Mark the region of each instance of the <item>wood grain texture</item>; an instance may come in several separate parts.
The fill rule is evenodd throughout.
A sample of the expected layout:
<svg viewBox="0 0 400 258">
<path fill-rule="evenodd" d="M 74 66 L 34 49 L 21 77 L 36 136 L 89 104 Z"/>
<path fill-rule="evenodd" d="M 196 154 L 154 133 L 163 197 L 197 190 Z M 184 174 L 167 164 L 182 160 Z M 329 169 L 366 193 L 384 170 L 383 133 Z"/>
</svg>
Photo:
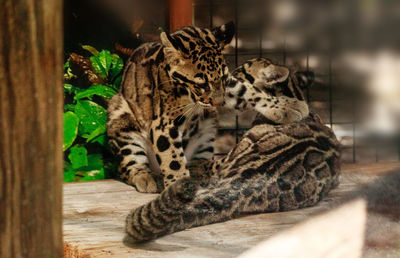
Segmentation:
<svg viewBox="0 0 400 258">
<path fill-rule="evenodd" d="M 163 237 L 151 242 L 139 245 L 133 245 L 128 242 L 123 243 L 124 235 L 124 220 L 129 210 L 139 206 L 155 198 L 156 194 L 142 194 L 137 192 L 131 187 L 116 181 L 108 180 L 93 182 L 72 183 L 64 184 L 64 244 L 69 246 L 70 253 L 65 253 L 65 257 L 205 257 L 235 257 L 264 240 L 309 218 L 316 213 L 329 210 L 338 204 L 338 200 L 358 186 L 360 182 L 367 182 L 376 177 L 364 175 L 379 174 L 379 170 L 389 172 L 385 164 L 372 165 L 344 166 L 340 186 L 331 192 L 328 197 L 314 207 L 286 212 L 262 214 L 247 216 L 221 223 L 194 228 Z M 395 257 L 400 247 L 395 243 L 390 247 L 383 248 L 371 246 L 363 250 L 367 257 Z M 396 229 L 395 223 L 388 224 L 393 231 L 391 233 L 383 226 L 383 232 L 377 236 L 373 231 L 366 241 L 373 240 L 376 245 L 378 239 L 382 241 L 382 235 L 388 235 L 395 240 L 400 234 L 400 223 Z M 374 224 L 376 218 L 382 226 L 383 218 L 379 214 L 368 223 Z M 389 165 L 391 169 L 400 169 L 400 163 L 394 163 Z M 355 171 L 347 174 L 348 170 Z"/>
<path fill-rule="evenodd" d="M 0 5 L 0 142 L 0 257 L 62 257 L 61 211 L 62 177 L 62 107 L 63 103 L 62 86 L 62 1 L 50 0 L 1 0 Z"/>
</svg>

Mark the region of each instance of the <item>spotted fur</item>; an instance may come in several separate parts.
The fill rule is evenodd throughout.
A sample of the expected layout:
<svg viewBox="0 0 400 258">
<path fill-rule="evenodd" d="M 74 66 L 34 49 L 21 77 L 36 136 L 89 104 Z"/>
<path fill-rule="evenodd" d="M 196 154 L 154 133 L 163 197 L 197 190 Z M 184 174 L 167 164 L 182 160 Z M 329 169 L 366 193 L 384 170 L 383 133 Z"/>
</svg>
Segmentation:
<svg viewBox="0 0 400 258">
<path fill-rule="evenodd" d="M 213 156 L 216 131 L 216 107 L 223 106 L 237 110 L 254 109 L 273 123 L 287 123 L 300 120 L 308 115 L 308 107 L 303 98 L 291 84 L 290 71 L 285 67 L 276 65 L 265 59 L 249 60 L 230 75 L 221 51 L 232 40 L 234 29 L 232 22 L 212 30 L 193 27 L 186 27 L 170 35 L 163 32 L 160 36 L 161 41 L 144 44 L 135 51 L 126 64 L 120 93 L 113 97 L 109 104 L 107 130 L 111 146 L 120 160 L 119 177 L 128 184 L 135 186 L 139 192 L 159 192 L 178 180 L 190 176 L 188 165 L 198 160 L 211 160 Z"/>
<path fill-rule="evenodd" d="M 261 121 L 246 133 L 236 147 L 223 158 L 219 160 L 200 163 L 191 168 L 192 179 L 181 179 L 164 190 L 159 197 L 145 205 L 131 211 L 126 220 L 126 231 L 133 240 L 138 242 L 150 240 L 160 236 L 189 228 L 223 221 L 249 213 L 257 213 L 286 211 L 314 205 L 334 187 L 338 185 L 338 178 L 340 170 L 339 154 L 339 144 L 331 130 L 322 124 L 318 116 L 313 115 L 301 122 L 284 125 L 271 125 Z"/>
<path fill-rule="evenodd" d="M 261 114 L 272 123 L 281 124 L 299 121 L 308 115 L 309 110 L 300 85 L 309 84 L 309 80 L 302 77 L 303 73 L 291 73 L 287 67 L 274 64 L 269 60 L 264 58 L 259 58 L 248 61 L 233 71 L 226 89 L 226 107 L 242 110 L 252 109 Z"/>
</svg>

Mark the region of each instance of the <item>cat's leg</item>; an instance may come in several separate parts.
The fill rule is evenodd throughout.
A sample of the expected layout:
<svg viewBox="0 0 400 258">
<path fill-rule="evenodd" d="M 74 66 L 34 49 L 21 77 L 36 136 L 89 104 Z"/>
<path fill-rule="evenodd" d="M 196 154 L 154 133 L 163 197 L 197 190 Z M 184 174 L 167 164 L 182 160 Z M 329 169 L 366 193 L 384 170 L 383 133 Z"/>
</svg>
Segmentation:
<svg viewBox="0 0 400 258">
<path fill-rule="evenodd" d="M 216 127 L 216 116 L 215 112 L 210 112 L 206 111 L 205 117 L 199 120 L 197 120 L 192 130 L 187 133 L 187 145 L 185 145 L 185 156 L 188 161 L 188 168 L 190 172 L 190 176 L 195 180 L 199 180 L 205 183 L 209 180 L 212 175 L 213 174 L 208 172 L 212 170 L 207 168 L 213 165 L 215 138 L 217 130 Z"/>
<path fill-rule="evenodd" d="M 186 142 L 183 141 L 183 127 L 186 119 L 183 115 L 178 117 L 169 119 L 165 117 L 159 118 L 153 121 L 150 132 L 150 137 L 153 147 L 155 153 L 155 157 L 158 163 L 160 171 L 163 176 L 164 187 L 166 187 L 178 180 L 182 178 L 189 177 L 190 175 L 188 168 L 183 146 Z"/>
<path fill-rule="evenodd" d="M 308 115 L 309 112 L 307 102 L 285 96 L 280 96 L 278 97 L 270 95 L 246 81 L 240 80 L 232 77 L 226 88 L 225 107 L 242 111 L 251 109 L 263 114 L 266 118 L 275 123 L 286 123 L 299 121 Z"/>
<path fill-rule="evenodd" d="M 157 171 L 157 167 L 149 159 L 152 153 L 151 144 L 146 135 L 142 133 L 127 103 L 121 95 L 115 95 L 109 103 L 108 114 L 107 132 L 109 139 L 109 143 L 113 151 L 119 158 L 120 164 L 118 170 L 118 175 L 123 181 L 129 185 L 135 186 L 138 191 L 150 193 L 160 192 L 163 188 L 160 185 L 159 171 Z"/>
<path fill-rule="evenodd" d="M 185 147 L 184 152 L 187 159 L 189 163 L 194 162 L 197 160 L 212 160 L 214 153 L 214 145 L 216 134 L 216 126 L 217 122 L 216 119 L 216 115 L 214 111 L 205 111 L 205 117 L 197 121 L 196 123 L 192 128 L 192 130 L 187 133 L 188 144 Z"/>
<path fill-rule="evenodd" d="M 286 123 L 298 121 L 307 116 L 309 112 L 307 104 L 298 86 L 294 84 L 291 78 L 289 68 L 273 64 L 267 59 L 259 58 L 261 59 L 253 59 L 246 62 L 234 70 L 228 77 L 228 84 L 226 85 L 225 104 L 226 107 L 242 111 L 245 110 L 255 110 L 274 123 Z"/>
<path fill-rule="evenodd" d="M 154 170 L 148 157 L 151 146 L 149 146 L 148 140 L 138 133 L 136 132 L 131 132 L 127 133 L 122 133 L 110 139 L 110 144 L 121 161 L 118 172 L 121 179 L 127 184 L 135 186 L 139 192 L 154 193 L 159 192 L 164 188 L 158 184 L 157 184 L 160 179 L 160 175 Z"/>
</svg>

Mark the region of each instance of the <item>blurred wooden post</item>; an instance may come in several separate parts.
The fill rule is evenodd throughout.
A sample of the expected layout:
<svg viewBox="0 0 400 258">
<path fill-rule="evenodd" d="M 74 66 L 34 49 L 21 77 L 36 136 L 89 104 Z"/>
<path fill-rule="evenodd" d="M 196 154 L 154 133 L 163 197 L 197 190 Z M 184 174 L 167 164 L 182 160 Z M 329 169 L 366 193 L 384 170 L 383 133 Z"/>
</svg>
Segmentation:
<svg viewBox="0 0 400 258">
<path fill-rule="evenodd" d="M 173 32 L 178 29 L 182 27 L 192 25 L 192 0 L 169 0 L 169 20 L 170 32 Z"/>
<path fill-rule="evenodd" d="M 63 61 L 62 50 L 63 29 L 62 24 L 62 1 L 54 0 L 2 0 L 0 10 L 0 201 L 0 258 L 15 257 L 62 257 L 62 166 L 63 162 L 62 151 L 62 107 L 63 103 L 62 82 L 62 65 Z"/>
</svg>

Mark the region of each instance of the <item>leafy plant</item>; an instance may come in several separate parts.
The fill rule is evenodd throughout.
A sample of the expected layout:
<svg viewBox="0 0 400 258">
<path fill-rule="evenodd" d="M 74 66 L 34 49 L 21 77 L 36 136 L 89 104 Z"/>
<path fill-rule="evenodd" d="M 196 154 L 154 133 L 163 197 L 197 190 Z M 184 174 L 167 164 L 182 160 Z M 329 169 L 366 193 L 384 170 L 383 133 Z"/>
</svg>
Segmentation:
<svg viewBox="0 0 400 258">
<path fill-rule="evenodd" d="M 123 61 L 118 55 L 114 54 L 107 50 L 98 51 L 94 48 L 90 46 L 83 46 L 91 55 L 88 60 L 75 54 L 77 56 L 82 59 L 83 67 L 100 78 L 96 82 L 100 81 L 104 82 L 101 84 L 85 83 L 79 82 L 79 77 L 74 72 L 71 59 L 64 64 L 64 76 L 65 80 L 64 87 L 65 98 L 64 113 L 64 141 L 63 145 L 64 155 L 64 182 L 95 180 L 109 177 L 117 167 L 112 158 L 107 142 L 106 129 L 106 105 L 109 99 L 117 93 L 122 76 L 123 65 Z"/>
</svg>

